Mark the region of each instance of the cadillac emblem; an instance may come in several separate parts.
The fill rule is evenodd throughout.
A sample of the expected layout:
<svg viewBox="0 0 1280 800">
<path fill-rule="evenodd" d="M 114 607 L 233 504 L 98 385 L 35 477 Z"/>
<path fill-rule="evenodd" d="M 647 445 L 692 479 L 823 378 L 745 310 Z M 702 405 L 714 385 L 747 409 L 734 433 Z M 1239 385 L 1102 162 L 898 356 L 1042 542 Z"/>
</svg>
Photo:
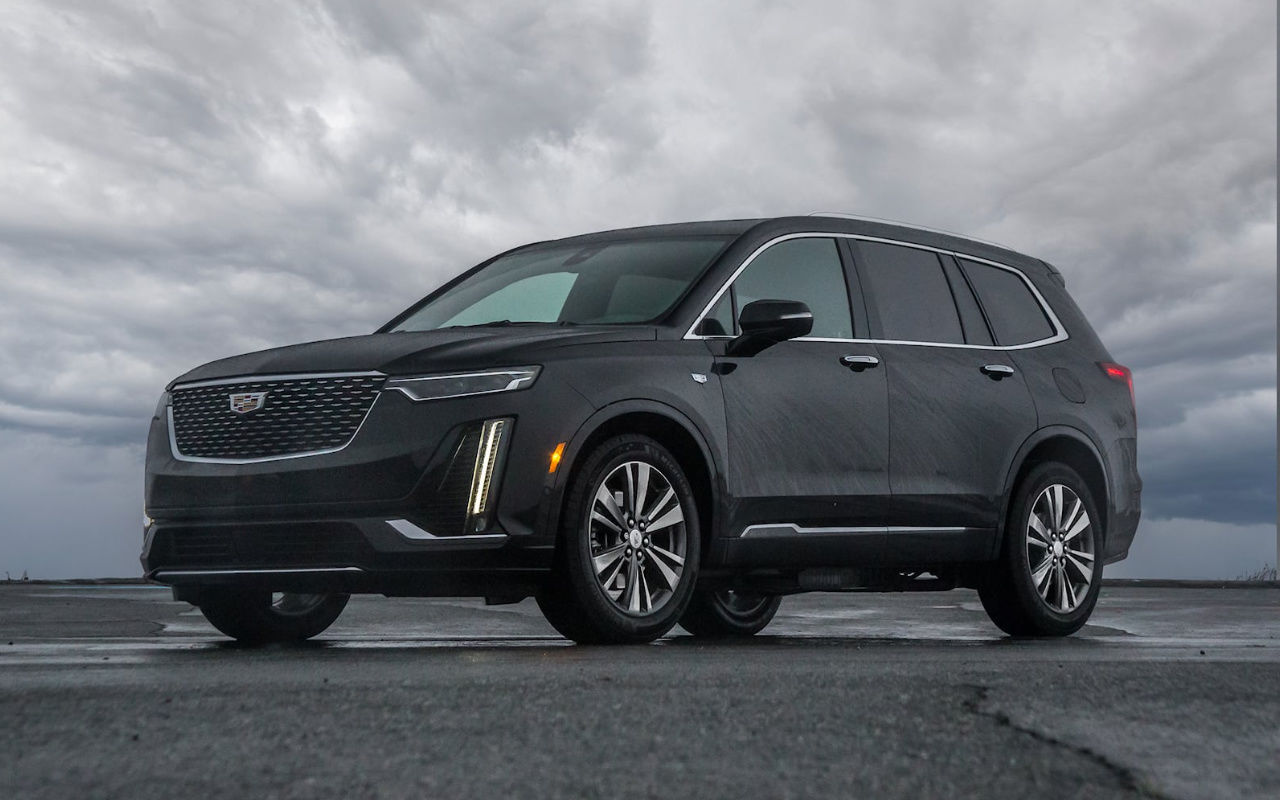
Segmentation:
<svg viewBox="0 0 1280 800">
<path fill-rule="evenodd" d="M 251 393 L 237 393 L 229 395 L 230 407 L 231 411 L 238 414 L 245 414 L 262 408 L 265 404 L 265 398 L 269 392 L 253 392 Z"/>
</svg>

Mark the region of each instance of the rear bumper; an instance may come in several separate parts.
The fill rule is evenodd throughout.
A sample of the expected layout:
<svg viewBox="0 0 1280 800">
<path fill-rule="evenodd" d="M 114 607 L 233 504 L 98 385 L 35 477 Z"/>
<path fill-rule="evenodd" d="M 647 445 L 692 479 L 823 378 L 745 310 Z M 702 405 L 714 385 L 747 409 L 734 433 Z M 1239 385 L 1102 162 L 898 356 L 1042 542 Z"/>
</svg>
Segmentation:
<svg viewBox="0 0 1280 800">
<path fill-rule="evenodd" d="M 1140 522 L 1142 482 L 1137 465 L 1136 438 L 1122 438 L 1113 442 L 1107 453 L 1108 469 L 1111 476 L 1111 493 L 1107 521 L 1104 563 L 1114 563 L 1126 558 Z"/>
</svg>

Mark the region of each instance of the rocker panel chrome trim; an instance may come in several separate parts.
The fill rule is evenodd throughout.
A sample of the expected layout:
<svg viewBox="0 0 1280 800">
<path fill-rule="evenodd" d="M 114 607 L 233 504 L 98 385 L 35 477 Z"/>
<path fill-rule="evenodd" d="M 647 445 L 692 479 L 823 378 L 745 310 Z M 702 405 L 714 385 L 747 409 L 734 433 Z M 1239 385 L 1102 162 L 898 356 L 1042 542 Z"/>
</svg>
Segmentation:
<svg viewBox="0 0 1280 800">
<path fill-rule="evenodd" d="M 850 536 L 898 533 L 952 533 L 968 531 L 973 529 L 963 526 L 956 527 L 946 526 L 909 527 L 899 526 L 829 527 L 805 527 L 790 523 L 769 523 L 752 525 L 745 528 L 739 538 L 773 538 L 797 536 L 812 536 L 833 535 Z"/>
</svg>

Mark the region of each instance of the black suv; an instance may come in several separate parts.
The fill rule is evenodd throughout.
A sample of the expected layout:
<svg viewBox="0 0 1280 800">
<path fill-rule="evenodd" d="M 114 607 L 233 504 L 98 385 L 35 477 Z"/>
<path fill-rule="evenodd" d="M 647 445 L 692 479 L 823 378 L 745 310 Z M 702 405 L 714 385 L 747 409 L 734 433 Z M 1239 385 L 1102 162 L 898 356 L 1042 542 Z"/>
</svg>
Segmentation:
<svg viewBox="0 0 1280 800">
<path fill-rule="evenodd" d="M 166 389 L 151 423 L 146 472 L 145 574 L 196 605 L 220 631 L 256 642 L 309 638 L 332 624 L 353 592 L 402 596 L 477 596 L 498 604 L 534 596 L 553 627 L 578 642 L 649 642 L 678 624 L 696 636 L 750 635 L 769 623 L 783 595 L 807 591 L 911 591 L 974 587 L 995 624 L 1013 635 L 1066 635 L 1083 626 L 1097 599 L 1103 565 L 1126 557 L 1140 515 L 1131 372 L 1114 363 L 1050 264 L 1003 248 L 939 232 L 832 215 L 679 224 L 610 231 L 528 245 L 501 254 L 452 280 L 370 335 L 296 345 L 216 361 L 184 374 Z"/>
</svg>

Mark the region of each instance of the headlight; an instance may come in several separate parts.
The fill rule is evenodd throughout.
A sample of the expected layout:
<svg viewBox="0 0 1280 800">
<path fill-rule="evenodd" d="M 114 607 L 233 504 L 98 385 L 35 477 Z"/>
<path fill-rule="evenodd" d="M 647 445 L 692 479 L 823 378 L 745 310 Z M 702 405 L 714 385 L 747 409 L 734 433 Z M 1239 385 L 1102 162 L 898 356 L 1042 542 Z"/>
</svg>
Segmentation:
<svg viewBox="0 0 1280 800">
<path fill-rule="evenodd" d="M 434 400 L 518 390 L 527 388 L 533 384 L 541 370 L 538 366 L 490 370 L 455 374 L 391 379 L 384 386 L 384 390 L 397 390 L 416 401 Z"/>
</svg>

